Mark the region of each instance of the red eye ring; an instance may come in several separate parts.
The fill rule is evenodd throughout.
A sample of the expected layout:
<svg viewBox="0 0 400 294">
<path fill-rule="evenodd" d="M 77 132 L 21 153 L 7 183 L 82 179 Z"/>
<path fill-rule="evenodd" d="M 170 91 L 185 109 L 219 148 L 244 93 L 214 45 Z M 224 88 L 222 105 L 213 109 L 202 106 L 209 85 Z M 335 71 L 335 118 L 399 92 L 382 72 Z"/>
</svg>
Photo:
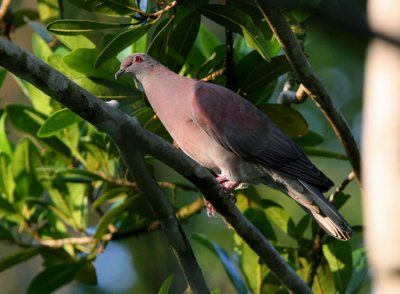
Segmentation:
<svg viewBox="0 0 400 294">
<path fill-rule="evenodd" d="M 133 59 L 135 63 L 140 63 L 144 60 L 143 59 L 141 56 L 137 55 L 133 57 Z"/>
</svg>

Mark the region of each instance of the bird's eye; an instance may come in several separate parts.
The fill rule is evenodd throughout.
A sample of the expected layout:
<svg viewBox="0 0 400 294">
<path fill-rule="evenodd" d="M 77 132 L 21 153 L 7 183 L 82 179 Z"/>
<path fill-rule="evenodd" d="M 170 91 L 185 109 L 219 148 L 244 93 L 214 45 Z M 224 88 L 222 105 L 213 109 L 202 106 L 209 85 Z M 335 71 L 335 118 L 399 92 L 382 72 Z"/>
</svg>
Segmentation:
<svg viewBox="0 0 400 294">
<path fill-rule="evenodd" d="M 138 56 L 134 56 L 134 58 L 133 58 L 135 63 L 140 63 L 144 60 L 143 59 L 142 57 L 137 55 Z"/>
</svg>

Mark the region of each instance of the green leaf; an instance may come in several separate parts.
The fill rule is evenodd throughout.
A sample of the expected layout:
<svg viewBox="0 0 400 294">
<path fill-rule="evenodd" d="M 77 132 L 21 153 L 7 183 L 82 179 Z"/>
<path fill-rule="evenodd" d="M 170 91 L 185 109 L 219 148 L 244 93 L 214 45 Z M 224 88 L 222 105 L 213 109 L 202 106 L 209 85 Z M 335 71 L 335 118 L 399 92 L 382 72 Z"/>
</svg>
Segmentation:
<svg viewBox="0 0 400 294">
<path fill-rule="evenodd" d="M 276 235 L 272 227 L 268 218 L 266 217 L 265 212 L 260 209 L 252 208 L 248 208 L 248 209 L 244 211 L 244 216 L 270 241 L 276 241 Z"/>
<path fill-rule="evenodd" d="M 238 82 L 237 89 L 238 93 L 257 105 L 262 104 L 269 100 L 276 82 L 280 76 L 290 71 L 290 66 L 285 56 L 282 55 L 274 57 L 268 62 L 261 57 L 256 51 L 252 51 L 240 60 L 235 68 L 235 72 L 238 78 Z"/>
<path fill-rule="evenodd" d="M 95 63 L 95 67 L 98 67 L 111 58 L 114 57 L 121 51 L 132 44 L 143 36 L 150 28 L 151 24 L 142 25 L 136 26 L 123 32 L 118 35 L 112 40 L 108 44 L 101 52 L 97 58 Z"/>
<path fill-rule="evenodd" d="M 89 78 L 84 74 L 76 71 L 68 67 L 64 62 L 62 57 L 58 55 L 53 55 L 49 57 L 49 61 L 50 65 L 61 72 L 79 85 L 98 97 L 104 99 L 130 99 L 135 100 L 143 97 L 141 93 L 135 93 L 131 87 L 127 87 L 120 84 L 116 82 L 99 78 Z"/>
<path fill-rule="evenodd" d="M 0 68 L 0 88 L 3 84 L 7 74 L 7 70 L 3 69 L 5 68 Z"/>
<path fill-rule="evenodd" d="M 26 8 L 22 8 L 14 11 L 13 12 L 13 25 L 16 28 L 20 27 L 26 24 L 25 20 L 23 19 L 26 18 L 26 17 L 31 20 L 37 20 L 39 17 L 38 12 L 32 9 Z"/>
<path fill-rule="evenodd" d="M 47 119 L 40 128 L 37 133 L 37 137 L 44 138 L 52 136 L 56 134 L 67 127 L 73 124 L 83 121 L 83 119 L 65 107 L 64 109 L 60 110 L 56 112 Z"/>
<path fill-rule="evenodd" d="M 242 273 L 239 268 L 235 262 L 228 254 L 225 250 L 216 243 L 208 239 L 205 235 L 201 234 L 195 234 L 191 237 L 197 241 L 208 249 L 218 257 L 224 268 L 228 276 L 238 293 L 242 294 L 243 293 L 248 293 L 248 288 L 245 280 Z"/>
<path fill-rule="evenodd" d="M 100 22 L 95 21 L 87 20 L 63 19 L 61 20 L 57 20 L 51 23 L 47 26 L 47 30 L 51 32 L 56 34 L 71 35 L 76 35 L 93 32 L 97 30 L 107 29 L 114 28 L 119 28 L 132 25 L 129 23 L 122 23 Z"/>
<path fill-rule="evenodd" d="M 175 15 L 164 18 L 157 26 L 155 31 L 155 35 L 152 40 L 147 51 L 152 57 L 156 59 L 165 64 L 167 63 L 168 59 L 165 52 L 166 50 L 169 36 L 173 28 L 173 20 L 175 19 Z"/>
<path fill-rule="evenodd" d="M 298 237 L 300 238 L 304 238 L 304 234 L 310 222 L 311 217 L 310 219 L 309 215 L 304 215 L 297 225 L 296 232 Z"/>
<path fill-rule="evenodd" d="M 84 36 L 71 36 L 59 35 L 58 34 L 57 39 L 65 45 L 68 49 L 72 50 L 85 48 L 90 49 L 95 49 L 96 45 L 90 40 Z"/>
<path fill-rule="evenodd" d="M 168 294 L 171 286 L 174 279 L 174 276 L 172 275 L 170 275 L 163 283 L 158 292 L 158 294 Z"/>
<path fill-rule="evenodd" d="M 108 226 L 115 218 L 115 217 L 119 215 L 123 212 L 128 210 L 128 209 L 132 207 L 138 198 L 139 197 L 127 197 L 125 200 L 114 206 L 110 209 L 102 216 L 97 225 L 96 231 L 94 235 L 95 239 L 99 239 L 107 232 Z"/>
<path fill-rule="evenodd" d="M 92 263 L 90 262 L 86 262 L 88 263 L 85 263 L 81 270 L 80 270 L 75 278 L 78 282 L 88 285 L 97 285 L 97 277 L 96 270 Z"/>
<path fill-rule="evenodd" d="M 38 7 L 40 18 L 41 21 L 46 24 L 51 21 L 61 18 L 60 13 L 61 10 L 59 4 L 59 0 L 38 0 Z"/>
<path fill-rule="evenodd" d="M 352 270 L 351 266 L 352 260 L 351 246 L 349 242 L 344 242 L 337 240 L 332 240 L 327 244 L 323 244 L 323 251 L 324 255 L 328 262 L 330 268 L 334 276 L 336 290 L 340 293 L 345 293 L 346 289 L 351 277 Z"/>
<path fill-rule="evenodd" d="M 299 145 L 304 146 L 315 146 L 320 144 L 323 143 L 324 140 L 322 136 L 317 133 L 310 130 L 306 135 L 302 136 L 297 138 L 298 137 L 293 138 L 294 142 Z"/>
<path fill-rule="evenodd" d="M 170 58 L 169 60 L 170 62 L 166 64 L 171 70 L 177 72 L 181 69 L 184 64 L 188 54 L 192 47 L 196 39 L 199 29 L 201 19 L 201 15 L 198 11 L 194 10 L 187 14 L 182 20 L 178 22 L 174 29 L 172 30 L 168 40 L 167 50 L 167 54 Z"/>
<path fill-rule="evenodd" d="M 35 256 L 40 253 L 41 249 L 40 247 L 29 247 L 31 248 L 27 248 L 19 249 L 6 256 L 1 258 L 0 261 L 0 272 L 2 272 L 7 269 L 13 266 L 23 262 Z"/>
<path fill-rule="evenodd" d="M 31 84 L 26 81 L 16 77 L 16 81 L 24 93 L 31 101 L 35 109 L 40 109 L 40 111 L 44 114 L 49 114 L 53 112 L 53 108 L 51 104 L 52 103 L 52 99 L 37 88 Z"/>
<path fill-rule="evenodd" d="M 221 44 L 221 42 L 216 35 L 212 32 L 202 23 L 201 22 L 198 35 L 196 39 L 195 44 L 203 54 L 205 56 L 210 56 L 213 52 L 217 46 Z"/>
<path fill-rule="evenodd" d="M 352 252 L 352 258 L 353 262 L 352 266 L 353 270 L 352 276 L 345 293 L 347 294 L 358 293 L 357 289 L 358 289 L 364 284 L 362 283 L 366 283 L 368 272 L 368 265 L 365 248 L 359 248 Z"/>
<path fill-rule="evenodd" d="M 1 154 L 5 154 L 8 158 L 11 158 L 12 156 L 13 149 L 11 144 L 9 140 L 8 140 L 5 123 L 6 121 L 7 114 L 3 112 L 0 118 L 0 152 Z"/>
<path fill-rule="evenodd" d="M 15 128 L 30 135 L 35 136 L 46 118 L 46 116 L 37 111 L 30 107 L 17 104 L 11 104 L 6 106 L 6 110 L 9 119 Z M 40 140 L 50 148 L 69 158 L 70 158 L 71 154 L 69 149 L 62 141 L 55 137 L 49 138 L 43 138 Z"/>
<path fill-rule="evenodd" d="M 37 163 L 37 159 L 40 158 L 40 154 L 37 148 L 29 139 L 25 137 L 18 144 L 15 149 L 12 164 L 12 169 L 14 177 L 16 184 L 16 190 L 17 194 L 21 197 L 28 196 L 40 196 L 43 190 L 42 187 L 37 178 L 35 168 Z"/>
<path fill-rule="evenodd" d="M 108 190 L 103 193 L 94 201 L 92 205 L 92 209 L 95 209 L 99 207 L 109 200 L 113 200 L 118 199 L 122 197 L 127 197 L 129 190 L 130 192 L 130 188 L 126 187 L 122 187 L 118 186 L 119 187 L 114 187 Z"/>
<path fill-rule="evenodd" d="M 34 278 L 29 287 L 27 293 L 30 294 L 37 294 L 50 293 L 63 286 L 73 281 L 78 274 L 84 267 L 86 263 L 81 261 L 79 262 L 71 262 L 47 267 L 40 273 Z"/>
<path fill-rule="evenodd" d="M 255 26 L 251 17 L 241 10 L 235 7 L 227 5 L 205 5 L 197 7 L 203 15 L 221 25 L 228 28 L 237 33 L 241 34 L 246 40 L 249 46 L 257 50 L 262 57 L 266 60 L 271 59 L 267 51 L 268 45 L 268 41 L 264 37 L 263 33 Z"/>
<path fill-rule="evenodd" d="M 63 58 L 64 63 L 71 69 L 81 73 L 90 78 L 99 78 L 112 81 L 112 82 L 117 84 L 121 84 L 128 87 L 132 87 L 132 78 L 128 76 L 124 76 L 116 80 L 115 80 L 114 76 L 115 72 L 119 69 L 120 65 L 119 60 L 115 56 L 109 59 L 104 63 L 96 68 L 95 69 L 95 64 L 97 56 L 99 55 L 99 51 L 97 49 L 93 49 L 81 48 L 82 49 L 77 49 L 66 55 Z"/>
<path fill-rule="evenodd" d="M 292 228 L 295 228 L 295 225 L 293 221 L 290 217 L 287 211 L 282 207 L 276 203 L 272 201 L 263 198 L 262 202 L 266 212 L 269 217 L 270 220 L 277 225 L 279 229 L 281 229 L 284 233 L 289 235 L 290 236 L 295 236 L 295 232 L 292 231 Z"/>
<path fill-rule="evenodd" d="M 268 104 L 260 106 L 260 110 L 261 110 L 272 120 L 287 134 L 292 137 L 297 137 L 302 136 L 308 133 L 308 125 L 303 116 L 297 111 L 291 107 L 286 105 L 278 104 Z"/>
<path fill-rule="evenodd" d="M 12 242 L 10 243 L 14 243 L 15 241 L 14 237 L 12 233 L 5 225 L 1 224 L 0 225 L 0 240 L 6 240 Z"/>
<path fill-rule="evenodd" d="M 6 197 L 12 201 L 13 201 L 15 188 L 16 185 L 14 180 L 13 175 L 10 171 L 11 162 L 9 157 L 4 154 L 0 154 L 0 188 L 1 192 L 5 194 Z"/>
<path fill-rule="evenodd" d="M 53 53 L 46 41 L 37 34 L 33 34 L 32 37 L 32 49 L 35 56 L 46 62 L 47 62 L 48 57 Z"/>
<path fill-rule="evenodd" d="M 117 0 L 119 1 L 111 0 L 70 0 L 68 1 L 80 8 L 90 11 L 104 14 L 112 16 L 119 16 L 130 15 L 138 11 L 137 5 L 135 0 Z"/>
</svg>

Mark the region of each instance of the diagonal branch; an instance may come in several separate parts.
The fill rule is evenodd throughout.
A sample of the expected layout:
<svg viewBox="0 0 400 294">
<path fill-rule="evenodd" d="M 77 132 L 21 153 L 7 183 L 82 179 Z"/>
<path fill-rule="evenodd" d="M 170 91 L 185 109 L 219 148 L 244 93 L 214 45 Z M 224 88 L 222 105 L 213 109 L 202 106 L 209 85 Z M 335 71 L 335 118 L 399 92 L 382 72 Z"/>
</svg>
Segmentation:
<svg viewBox="0 0 400 294">
<path fill-rule="evenodd" d="M 271 244 L 241 213 L 226 195 L 210 172 L 203 168 L 163 139 L 140 127 L 138 123 L 123 112 L 110 106 L 73 82 L 57 71 L 34 56 L 4 39 L 0 37 L 0 65 L 21 78 L 29 82 L 92 124 L 99 130 L 105 132 L 116 142 L 140 188 L 144 193 L 160 221 L 164 221 L 164 231 L 170 242 L 171 246 L 176 246 L 175 252 L 188 263 L 195 262 L 192 255 L 185 250 L 190 250 L 189 244 L 186 244 L 184 234 L 164 197 L 158 188 L 154 179 L 146 175 L 147 169 L 142 158 L 143 154 L 150 154 L 157 158 L 174 169 L 193 183 L 205 197 L 231 225 L 242 238 L 260 257 L 282 283 L 286 287 L 293 293 L 312 293 L 305 283 L 285 261 Z M 186 275 L 194 275 L 194 272 L 186 272 Z M 128 136 L 132 140 L 125 140 Z"/>
<path fill-rule="evenodd" d="M 287 58 L 300 83 L 304 86 L 310 96 L 321 110 L 331 125 L 337 136 L 340 140 L 348 156 L 349 160 L 358 179 L 360 180 L 360 154 L 357 142 L 355 140 L 350 128 L 347 123 L 343 115 L 337 108 L 322 84 L 314 72 L 289 26 L 285 18 L 279 9 L 278 1 L 274 0 L 257 0 L 260 9 L 264 15 L 269 25 L 282 46 L 285 52 Z"/>
</svg>

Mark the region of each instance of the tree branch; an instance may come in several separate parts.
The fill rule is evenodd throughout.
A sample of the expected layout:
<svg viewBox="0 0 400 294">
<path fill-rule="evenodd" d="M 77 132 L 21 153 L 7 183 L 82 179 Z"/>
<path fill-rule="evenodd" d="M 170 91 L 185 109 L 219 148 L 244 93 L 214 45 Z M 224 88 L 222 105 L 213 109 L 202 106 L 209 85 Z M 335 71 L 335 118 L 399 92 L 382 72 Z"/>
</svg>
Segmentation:
<svg viewBox="0 0 400 294">
<path fill-rule="evenodd" d="M 64 105 L 102 131 L 110 135 L 123 153 L 128 165 L 138 184 L 152 205 L 155 212 L 159 212 L 158 218 L 164 222 L 165 232 L 172 245 L 176 243 L 176 252 L 180 253 L 186 245 L 183 233 L 165 198 L 159 190 L 154 180 L 146 176 L 147 170 L 143 160 L 142 155 L 147 153 L 157 158 L 174 169 L 194 184 L 250 247 L 254 250 L 277 277 L 289 290 L 295 293 L 312 293 L 305 283 L 286 262 L 266 238 L 244 217 L 236 206 L 227 198 L 225 193 L 210 172 L 203 168 L 163 139 L 140 127 L 138 123 L 120 110 L 113 108 L 73 82 L 34 56 L 4 39 L 0 37 L 0 65 L 19 77 L 24 79 L 34 85 L 48 95 Z M 170 236 L 180 234 L 180 241 L 176 240 L 178 236 Z M 132 140 L 125 140 L 128 136 Z M 190 271 L 187 275 L 194 275 Z M 154 193 L 153 197 L 148 195 Z"/>
<path fill-rule="evenodd" d="M 287 58 L 300 83 L 304 86 L 310 96 L 321 110 L 329 122 L 344 147 L 357 178 L 360 180 L 360 154 L 357 143 L 354 138 L 350 128 L 347 123 L 343 115 L 337 108 L 322 84 L 314 72 L 289 26 L 284 16 L 280 11 L 278 1 L 274 0 L 257 0 L 260 9 L 264 15 L 268 23 L 284 50 Z"/>
</svg>

